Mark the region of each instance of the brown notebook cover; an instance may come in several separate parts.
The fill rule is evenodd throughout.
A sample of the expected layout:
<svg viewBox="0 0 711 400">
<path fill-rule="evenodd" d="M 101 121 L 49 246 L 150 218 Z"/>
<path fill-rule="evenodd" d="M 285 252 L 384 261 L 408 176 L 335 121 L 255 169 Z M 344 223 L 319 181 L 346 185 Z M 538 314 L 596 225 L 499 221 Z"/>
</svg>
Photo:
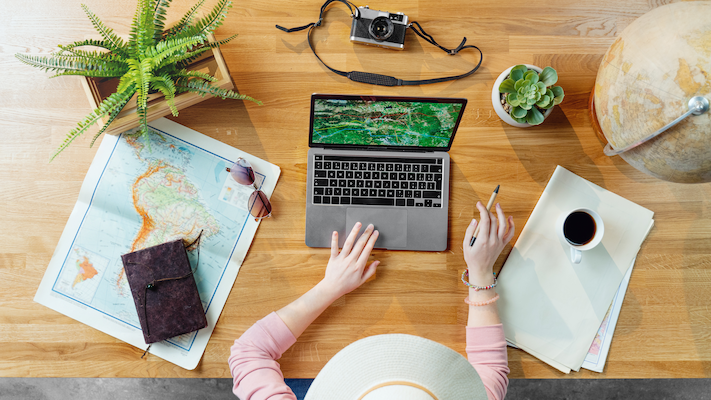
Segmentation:
<svg viewBox="0 0 711 400">
<path fill-rule="evenodd" d="M 157 342 L 206 327 L 207 322 L 198 291 L 185 248 L 182 239 L 166 243 L 123 255 L 122 260 L 137 311 L 146 344 Z"/>
</svg>

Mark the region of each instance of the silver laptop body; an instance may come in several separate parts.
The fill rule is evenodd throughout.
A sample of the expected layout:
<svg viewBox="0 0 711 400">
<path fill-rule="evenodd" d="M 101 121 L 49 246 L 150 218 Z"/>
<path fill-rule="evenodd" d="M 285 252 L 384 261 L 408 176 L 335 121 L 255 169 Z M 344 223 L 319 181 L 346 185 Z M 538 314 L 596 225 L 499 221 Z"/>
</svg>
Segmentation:
<svg viewBox="0 0 711 400">
<path fill-rule="evenodd" d="M 361 231 L 371 222 L 380 233 L 375 247 L 400 250 L 442 251 L 447 249 L 448 225 L 448 207 L 450 160 L 447 152 L 450 148 L 467 102 L 464 98 L 441 98 L 313 94 L 311 100 L 311 117 L 308 152 L 305 242 L 309 247 L 331 247 L 332 231 L 338 231 L 340 248 L 356 221 L 363 224 Z"/>
</svg>

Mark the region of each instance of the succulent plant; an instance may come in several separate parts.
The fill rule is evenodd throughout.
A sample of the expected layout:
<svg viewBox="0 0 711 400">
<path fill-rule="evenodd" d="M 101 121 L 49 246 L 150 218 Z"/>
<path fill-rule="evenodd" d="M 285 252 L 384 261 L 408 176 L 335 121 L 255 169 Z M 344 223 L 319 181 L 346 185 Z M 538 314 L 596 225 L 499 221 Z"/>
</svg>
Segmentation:
<svg viewBox="0 0 711 400">
<path fill-rule="evenodd" d="M 561 103 L 564 97 L 564 90 L 559 86 L 553 86 L 558 80 L 557 72 L 552 67 L 545 67 L 540 74 L 533 70 L 529 70 L 525 65 L 517 65 L 511 69 L 509 77 L 503 81 L 499 87 L 499 93 L 506 93 L 505 100 L 511 107 L 509 114 L 516 122 L 537 125 L 541 124 L 544 120 L 543 112 Z"/>
</svg>

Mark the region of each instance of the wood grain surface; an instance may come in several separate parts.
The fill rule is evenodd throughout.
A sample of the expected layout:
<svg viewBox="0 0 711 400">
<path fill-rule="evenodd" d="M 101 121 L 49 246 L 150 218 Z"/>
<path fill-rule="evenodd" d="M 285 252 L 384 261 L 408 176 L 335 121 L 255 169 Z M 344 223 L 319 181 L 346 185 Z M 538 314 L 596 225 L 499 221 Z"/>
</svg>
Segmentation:
<svg viewBox="0 0 711 400">
<path fill-rule="evenodd" d="M 330 251 L 304 246 L 307 135 L 310 93 L 330 93 L 465 97 L 470 100 L 451 151 L 451 191 L 448 251 L 440 252 L 373 251 L 373 257 L 383 261 L 374 279 L 332 305 L 279 361 L 287 378 L 312 378 L 337 351 L 351 342 L 373 334 L 406 333 L 426 337 L 465 353 L 466 289 L 458 280 L 465 265 L 460 244 L 477 200 L 487 201 L 494 186 L 501 184 L 498 200 L 513 217 L 520 232 L 557 164 L 601 186 L 654 211 L 656 224 L 639 255 L 622 309 L 604 374 L 582 371 L 565 376 L 527 353 L 509 348 L 510 378 L 711 378 L 711 186 L 667 183 L 640 173 L 618 157 L 608 158 L 592 129 L 586 107 L 599 64 L 608 46 L 635 18 L 666 2 L 653 0 L 546 0 L 535 2 L 516 0 L 385 1 L 368 4 L 373 8 L 402 13 L 419 22 L 445 47 L 456 47 L 464 36 L 484 52 L 483 66 L 475 75 L 458 81 L 425 86 L 386 88 L 355 83 L 329 72 L 311 55 L 304 31 L 288 34 L 274 28 L 275 23 L 292 28 L 317 20 L 321 0 L 236 1 L 216 39 L 240 35 L 221 49 L 238 90 L 264 102 L 262 106 L 247 102 L 212 99 L 183 110 L 172 120 L 281 166 L 282 174 L 273 197 L 274 217 L 262 222 L 198 369 L 190 372 L 150 355 L 143 359 L 138 349 L 36 303 L 32 300 L 66 223 L 97 147 L 88 147 L 94 128 L 49 164 L 49 157 L 72 127 L 91 110 L 79 77 L 55 77 L 20 63 L 14 53 L 46 54 L 61 44 L 98 36 L 76 0 L 40 0 L 23 2 L 0 0 L 0 234 L 0 377 L 230 377 L 226 362 L 232 342 L 257 320 L 300 296 L 321 279 Z M 479 60 L 473 51 L 450 57 L 409 32 L 402 53 L 349 43 L 350 17 L 344 6 L 336 5 L 327 13 L 324 26 L 316 30 L 313 39 L 319 53 L 333 68 L 391 74 L 404 79 L 422 79 L 466 72 Z M 490 101 L 491 85 L 502 70 L 521 62 L 556 68 L 567 97 L 543 125 L 525 130 L 506 126 L 495 114 Z M 135 0 L 82 0 L 108 25 L 127 37 L 135 6 Z M 192 5 L 192 1 L 174 0 L 170 13 L 177 18 Z M 511 250 L 510 244 L 497 262 L 497 270 Z"/>
</svg>

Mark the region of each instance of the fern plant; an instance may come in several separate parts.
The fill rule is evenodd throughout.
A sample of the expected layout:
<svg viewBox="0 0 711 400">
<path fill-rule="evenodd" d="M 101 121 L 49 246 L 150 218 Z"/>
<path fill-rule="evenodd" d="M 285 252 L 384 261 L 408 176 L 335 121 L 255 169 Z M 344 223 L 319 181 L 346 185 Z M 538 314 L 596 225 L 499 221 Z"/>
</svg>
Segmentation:
<svg viewBox="0 0 711 400">
<path fill-rule="evenodd" d="M 101 40 L 85 40 L 59 46 L 59 51 L 48 56 L 32 56 L 24 54 L 16 54 L 17 58 L 26 64 L 56 73 L 53 77 L 65 75 L 76 75 L 100 78 L 120 78 L 116 91 L 105 99 L 72 129 L 59 147 L 51 157 L 50 162 L 75 139 L 103 117 L 108 116 L 108 120 L 91 141 L 91 147 L 135 94 L 137 98 L 136 107 L 140 122 L 138 133 L 147 137 L 149 133 L 147 117 L 147 100 L 150 93 L 161 92 L 174 116 L 179 115 L 175 102 L 175 95 L 185 92 L 234 99 L 257 101 L 250 97 L 211 85 L 218 79 L 208 74 L 187 69 L 188 65 L 205 52 L 227 43 L 236 37 L 235 35 L 221 41 L 209 42 L 207 37 L 222 24 L 233 2 L 226 0 L 220 0 L 210 12 L 201 17 L 197 15 L 205 0 L 201 0 L 187 12 L 177 24 L 166 30 L 165 26 L 166 12 L 172 0 L 139 0 L 133 21 L 129 39 L 125 41 L 104 24 L 85 4 L 81 6 L 101 36 Z M 97 49 L 87 51 L 87 47 Z"/>
</svg>

